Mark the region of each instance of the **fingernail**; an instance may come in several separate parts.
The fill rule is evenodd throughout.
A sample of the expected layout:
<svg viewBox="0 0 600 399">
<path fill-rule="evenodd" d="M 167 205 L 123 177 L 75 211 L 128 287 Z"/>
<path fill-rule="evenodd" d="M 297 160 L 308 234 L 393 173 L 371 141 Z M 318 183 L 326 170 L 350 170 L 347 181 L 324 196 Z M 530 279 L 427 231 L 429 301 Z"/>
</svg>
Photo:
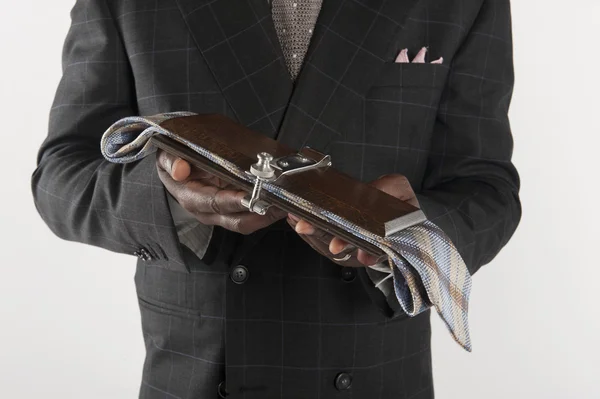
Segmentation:
<svg viewBox="0 0 600 399">
<path fill-rule="evenodd" d="M 175 179 L 174 172 L 176 169 L 176 164 L 179 160 L 179 158 L 176 158 L 171 164 L 170 173 L 173 179 L 174 177 Z"/>
<path fill-rule="evenodd" d="M 305 223 L 298 223 L 295 227 L 296 232 L 300 234 L 309 235 L 313 234 L 314 232 L 314 227 L 313 229 L 312 225 L 308 225 Z"/>
<path fill-rule="evenodd" d="M 331 253 L 336 255 L 341 254 L 347 251 L 353 250 L 355 249 L 354 245 L 350 244 L 346 244 L 340 251 L 336 252 L 334 252 L 330 250 Z"/>
</svg>

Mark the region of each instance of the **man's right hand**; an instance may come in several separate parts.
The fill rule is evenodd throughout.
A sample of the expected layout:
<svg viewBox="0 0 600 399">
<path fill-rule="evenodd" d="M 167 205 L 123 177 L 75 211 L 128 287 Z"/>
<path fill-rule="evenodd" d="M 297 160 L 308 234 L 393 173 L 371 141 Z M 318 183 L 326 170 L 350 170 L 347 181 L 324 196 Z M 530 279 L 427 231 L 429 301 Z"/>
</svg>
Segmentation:
<svg viewBox="0 0 600 399">
<path fill-rule="evenodd" d="M 217 225 L 229 230 L 243 234 L 249 234 L 268 226 L 280 219 L 286 217 L 287 213 L 275 207 L 271 206 L 265 216 L 250 212 L 241 203 L 242 198 L 247 194 L 232 187 L 219 178 L 197 168 L 193 168 L 188 162 L 158 148 L 156 155 L 158 174 L 165 187 L 184 209 L 194 215 L 199 222 L 206 225 Z"/>
</svg>

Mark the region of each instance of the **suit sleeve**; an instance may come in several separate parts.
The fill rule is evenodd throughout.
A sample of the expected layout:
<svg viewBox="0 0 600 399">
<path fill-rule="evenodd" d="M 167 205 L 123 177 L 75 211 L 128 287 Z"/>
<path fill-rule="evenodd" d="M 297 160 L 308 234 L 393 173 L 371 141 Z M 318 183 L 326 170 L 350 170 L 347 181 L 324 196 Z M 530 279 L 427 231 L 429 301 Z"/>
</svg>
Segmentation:
<svg viewBox="0 0 600 399">
<path fill-rule="evenodd" d="M 430 220 L 437 224 L 452 240 L 468 267 L 472 275 L 495 257 L 512 236 L 520 220 L 521 208 L 518 194 L 520 185 L 519 176 L 511 160 L 513 148 L 513 142 L 508 113 L 514 82 L 510 5 L 509 0 L 484 0 L 477 18 L 451 63 L 447 85 L 443 93 L 435 126 L 432 148 L 422 189 L 417 195 L 421 208 Z"/>
<path fill-rule="evenodd" d="M 48 133 L 38 152 L 36 168 L 32 175 L 31 184 L 35 205 L 42 218 L 52 231 L 60 238 L 96 246 L 118 253 L 133 254 L 143 248 L 157 261 L 164 261 L 166 267 L 182 271 L 186 270 L 176 231 L 167 201 L 166 190 L 159 179 L 154 154 L 132 164 L 115 164 L 104 160 L 100 150 L 100 139 L 105 129 L 121 118 L 137 114 L 137 110 L 133 77 L 121 38 L 109 9 L 103 0 L 78 0 L 71 11 L 71 26 L 65 41 L 63 51 L 63 72 L 50 113 Z"/>
</svg>

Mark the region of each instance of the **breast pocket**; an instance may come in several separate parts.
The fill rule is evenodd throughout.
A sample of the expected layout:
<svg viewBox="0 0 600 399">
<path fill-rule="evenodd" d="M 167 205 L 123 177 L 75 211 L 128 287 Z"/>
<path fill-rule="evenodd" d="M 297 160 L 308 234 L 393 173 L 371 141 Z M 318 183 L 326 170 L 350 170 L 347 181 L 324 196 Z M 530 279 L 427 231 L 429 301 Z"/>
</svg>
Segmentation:
<svg viewBox="0 0 600 399">
<path fill-rule="evenodd" d="M 366 94 L 365 114 L 366 120 L 366 135 L 365 139 L 368 143 L 403 147 L 424 150 L 425 138 L 423 134 L 430 129 L 437 112 L 441 91 L 445 83 L 448 70 L 447 66 L 434 64 L 413 64 L 387 63 Z"/>
<path fill-rule="evenodd" d="M 363 142 L 365 149 L 365 160 L 369 161 L 370 175 L 374 178 L 384 173 L 401 173 L 412 179 L 418 180 L 425 167 L 440 99 L 448 73 L 448 66 L 436 64 L 418 64 L 386 63 L 365 94 L 365 122 Z"/>
</svg>

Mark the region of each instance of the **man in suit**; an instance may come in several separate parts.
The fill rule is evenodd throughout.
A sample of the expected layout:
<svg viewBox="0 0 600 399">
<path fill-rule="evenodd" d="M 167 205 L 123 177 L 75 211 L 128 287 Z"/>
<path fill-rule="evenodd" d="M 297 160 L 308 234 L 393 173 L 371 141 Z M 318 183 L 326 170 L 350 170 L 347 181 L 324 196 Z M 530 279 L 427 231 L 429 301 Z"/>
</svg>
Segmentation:
<svg viewBox="0 0 600 399">
<path fill-rule="evenodd" d="M 513 87 L 512 42 L 508 0 L 443 1 L 425 0 L 327 0 L 323 1 L 205 0 L 78 0 L 72 11 L 72 23 L 63 51 L 63 74 L 51 112 L 48 137 L 41 146 L 31 185 L 39 214 L 57 236 L 138 257 L 135 280 L 147 353 L 140 392 L 142 398 L 331 398 L 433 398 L 429 311 L 408 318 L 374 267 L 353 267 L 374 262 L 362 253 L 345 262 L 334 260 L 344 244 L 338 240 L 326 243 L 310 225 L 274 209 L 266 217 L 244 212 L 239 203 L 241 194 L 181 161 L 160 151 L 133 164 L 112 164 L 103 159 L 98 145 L 105 129 L 121 117 L 177 111 L 220 113 L 295 148 L 307 145 L 331 155 L 336 168 L 415 204 L 452 239 L 472 275 L 498 253 L 512 235 L 520 219 L 519 177 L 511 161 L 513 143 L 507 114 Z M 402 58 L 419 53 L 426 46 L 428 62 L 400 62 Z"/>
</svg>

